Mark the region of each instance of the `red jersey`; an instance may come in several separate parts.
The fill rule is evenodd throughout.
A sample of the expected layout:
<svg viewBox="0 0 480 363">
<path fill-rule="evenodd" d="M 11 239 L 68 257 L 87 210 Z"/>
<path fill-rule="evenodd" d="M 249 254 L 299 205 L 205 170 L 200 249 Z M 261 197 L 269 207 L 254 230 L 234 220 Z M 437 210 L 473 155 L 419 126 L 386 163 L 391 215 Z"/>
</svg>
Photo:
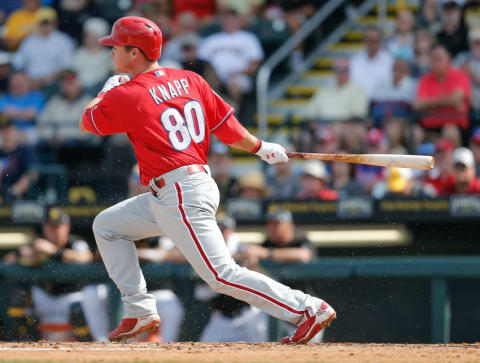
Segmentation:
<svg viewBox="0 0 480 363">
<path fill-rule="evenodd" d="M 421 120 L 422 125 L 427 128 L 436 128 L 441 127 L 447 124 L 456 124 L 463 128 L 468 127 L 468 116 L 471 94 L 471 88 L 470 81 L 467 74 L 462 70 L 450 67 L 447 72 L 445 80 L 441 81 L 431 72 L 421 77 L 418 85 L 417 96 L 420 100 L 443 97 L 448 95 L 457 90 L 463 91 L 464 95 L 463 103 L 461 109 L 458 109 L 450 106 L 438 107 L 425 113 Z"/>
<path fill-rule="evenodd" d="M 465 193 L 463 194 L 480 194 L 480 179 L 476 178 L 475 178 L 473 179 L 472 179 Z M 458 193 L 455 188 L 454 184 L 445 189 L 443 194 L 449 195 L 454 194 L 458 194 Z"/>
<path fill-rule="evenodd" d="M 134 148 L 139 167 L 141 183 L 145 185 L 153 178 L 185 165 L 198 164 L 206 164 L 210 141 L 210 135 L 234 114 L 234 109 L 219 97 L 201 77 L 193 72 L 166 68 L 160 68 L 149 72 L 139 74 L 131 80 L 110 90 L 98 104 L 85 111 L 82 122 L 86 129 L 98 135 L 106 135 L 126 132 Z"/>
</svg>

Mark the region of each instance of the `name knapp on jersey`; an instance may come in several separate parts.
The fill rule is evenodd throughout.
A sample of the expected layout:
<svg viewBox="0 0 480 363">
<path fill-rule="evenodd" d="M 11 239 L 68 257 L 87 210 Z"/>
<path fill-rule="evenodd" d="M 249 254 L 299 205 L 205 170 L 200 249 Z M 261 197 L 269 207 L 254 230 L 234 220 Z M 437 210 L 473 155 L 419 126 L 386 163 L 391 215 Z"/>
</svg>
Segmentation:
<svg viewBox="0 0 480 363">
<path fill-rule="evenodd" d="M 163 102 L 171 99 L 177 97 L 184 95 L 188 95 L 189 94 L 188 90 L 189 86 L 188 81 L 184 78 L 179 80 L 167 81 L 166 84 L 160 84 L 156 86 L 152 87 L 148 90 L 154 101 L 157 105 Z"/>
</svg>

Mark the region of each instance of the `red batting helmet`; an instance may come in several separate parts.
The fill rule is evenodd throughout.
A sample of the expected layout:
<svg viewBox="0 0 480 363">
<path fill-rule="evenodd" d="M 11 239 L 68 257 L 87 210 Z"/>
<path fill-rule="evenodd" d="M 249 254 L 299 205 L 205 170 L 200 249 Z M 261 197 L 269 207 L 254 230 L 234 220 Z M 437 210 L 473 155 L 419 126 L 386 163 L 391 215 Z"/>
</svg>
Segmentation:
<svg viewBox="0 0 480 363">
<path fill-rule="evenodd" d="M 158 26 L 153 22 L 145 18 L 133 16 L 127 16 L 117 20 L 114 24 L 110 35 L 99 39 L 99 41 L 102 45 L 109 46 L 121 45 L 124 46 L 132 46 L 141 49 L 145 55 L 150 60 L 156 60 L 160 58 L 162 43 L 162 35 Z"/>
</svg>

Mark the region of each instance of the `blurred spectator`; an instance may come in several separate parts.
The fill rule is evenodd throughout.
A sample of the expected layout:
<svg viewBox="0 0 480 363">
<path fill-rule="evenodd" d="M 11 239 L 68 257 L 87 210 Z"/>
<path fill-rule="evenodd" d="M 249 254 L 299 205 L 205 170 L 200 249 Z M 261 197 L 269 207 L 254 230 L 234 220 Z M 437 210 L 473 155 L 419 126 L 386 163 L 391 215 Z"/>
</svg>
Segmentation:
<svg viewBox="0 0 480 363">
<path fill-rule="evenodd" d="M 198 21 L 194 13 L 187 11 L 180 14 L 177 19 L 177 30 L 175 36 L 166 43 L 161 55 L 162 60 L 165 59 L 173 60 L 180 63 L 184 61 L 183 47 L 185 39 L 189 39 L 195 46 L 200 42 L 200 38 L 197 34 L 198 25 Z"/>
<path fill-rule="evenodd" d="M 474 111 L 480 115 L 480 28 L 478 28 L 469 30 L 469 39 L 470 51 L 461 53 L 454 59 L 455 66 L 465 71 L 469 76 L 472 86 L 472 94 L 471 105 Z"/>
<path fill-rule="evenodd" d="M 267 340 L 268 324 L 268 319 L 267 315 L 256 308 L 243 301 L 235 299 L 227 295 L 219 294 L 214 291 L 206 284 L 202 282 L 196 286 L 194 294 L 198 300 L 208 302 L 212 312 L 210 319 L 202 332 L 199 340 L 202 342 L 221 342 L 232 341 L 263 342 Z M 235 234 L 236 224 L 234 219 L 226 215 L 221 214 L 217 216 L 217 224 L 222 233 L 227 249 L 236 260 L 247 247 L 240 244 Z"/>
<path fill-rule="evenodd" d="M 248 199 L 256 200 L 260 200 L 266 197 L 269 191 L 267 188 L 264 174 L 259 171 L 253 170 L 246 173 L 239 177 L 235 190 L 239 191 L 238 192 L 238 197 Z"/>
<path fill-rule="evenodd" d="M 19 199 L 25 197 L 30 187 L 35 181 L 37 177 L 36 173 L 30 169 L 34 160 L 34 156 L 33 152 L 29 147 L 21 145 L 19 132 L 10 119 L 4 115 L 0 115 L 0 192 L 3 202 L 9 202 L 15 199 Z"/>
<path fill-rule="evenodd" d="M 300 191 L 296 196 L 296 199 L 309 199 L 330 200 L 334 200 L 338 199 L 338 192 L 327 187 L 328 183 L 328 173 L 324 163 L 318 160 L 309 160 L 304 163 L 302 169 L 303 172 L 300 181 L 302 189 Z"/>
<path fill-rule="evenodd" d="M 462 4 L 457 0 L 444 1 L 443 9 L 442 24 L 442 28 L 437 35 L 438 42 L 446 48 L 450 54 L 454 57 L 459 53 L 468 50 L 467 31 L 462 22 Z"/>
<path fill-rule="evenodd" d="M 12 51 L 16 50 L 25 37 L 33 33 L 36 29 L 37 23 L 36 12 L 41 6 L 42 0 L 23 0 L 23 6 L 9 15 L 6 22 L 3 37 L 4 42 L 8 49 Z"/>
<path fill-rule="evenodd" d="M 433 34 L 426 30 L 421 29 L 416 32 L 415 36 L 414 49 L 414 59 L 411 66 L 412 72 L 412 77 L 419 78 L 430 70 L 431 62 L 431 55 L 434 42 Z"/>
<path fill-rule="evenodd" d="M 413 14 L 408 10 L 402 10 L 397 13 L 395 35 L 387 41 L 387 49 L 392 56 L 396 57 L 400 57 L 408 60 L 412 60 L 414 55 L 413 47 L 414 43 L 414 36 L 413 32 L 415 24 Z"/>
<path fill-rule="evenodd" d="M 349 59 L 337 58 L 333 62 L 333 69 L 335 73 L 335 85 L 331 87 L 319 88 L 314 94 L 306 107 L 305 116 L 316 120 L 335 121 L 344 121 L 353 117 L 366 117 L 368 109 L 368 100 L 363 88 L 351 82 L 349 76 L 350 68 Z"/>
<path fill-rule="evenodd" d="M 5 93 L 6 93 L 8 89 L 9 77 L 11 73 L 11 57 L 10 53 L 3 51 L 0 50 L 0 96 Z"/>
<path fill-rule="evenodd" d="M 401 197 L 424 198 L 434 198 L 437 194 L 433 186 L 432 186 L 414 178 L 412 170 L 405 168 L 389 168 L 386 172 L 386 178 L 373 186 L 372 195 L 375 199 L 381 199 L 391 197 Z"/>
<path fill-rule="evenodd" d="M 433 49 L 432 58 L 431 72 L 421 77 L 417 92 L 417 98 L 415 102 L 415 106 L 418 111 L 422 113 L 421 125 L 429 129 L 437 129 L 449 124 L 455 124 L 464 129 L 469 126 L 468 115 L 471 93 L 471 87 L 470 82 L 466 73 L 453 67 L 450 63 L 450 57 L 445 47 L 441 45 L 438 45 Z"/>
<path fill-rule="evenodd" d="M 449 140 L 441 139 L 435 143 L 435 154 L 434 152 L 435 165 L 434 169 L 430 170 L 425 177 L 424 181 L 434 187 L 438 194 L 445 194 L 445 190 L 451 188 L 454 183 L 455 179 L 453 171 L 453 163 L 452 161 L 454 146 Z"/>
<path fill-rule="evenodd" d="M 387 153 L 394 154 L 408 154 L 408 151 L 405 145 L 406 144 L 405 140 L 407 137 L 407 128 L 408 120 L 403 118 L 395 117 L 389 117 L 384 122 L 384 127 L 385 133 L 387 140 Z"/>
<path fill-rule="evenodd" d="M 222 32 L 208 36 L 200 45 L 198 53 L 200 58 L 209 62 L 213 66 L 228 94 L 232 101 L 239 105 L 243 94 L 252 90 L 253 84 L 252 78 L 258 69 L 263 58 L 263 51 L 257 37 L 252 33 L 241 30 L 241 23 L 238 15 L 235 11 L 231 10 L 226 12 L 222 15 Z"/>
<path fill-rule="evenodd" d="M 473 154 L 475 159 L 476 175 L 478 178 L 480 175 L 480 127 L 476 127 L 478 128 L 475 128 L 470 138 L 469 147 Z"/>
<path fill-rule="evenodd" d="M 440 1 L 436 0 L 421 0 L 420 11 L 418 12 L 417 23 L 418 27 L 421 28 L 426 29 L 435 35 L 440 30 L 442 25 L 440 15 Z"/>
<path fill-rule="evenodd" d="M 34 88 L 38 88 L 52 84 L 57 78 L 63 70 L 70 66 L 74 48 L 74 43 L 67 35 L 61 32 L 56 29 L 57 19 L 57 15 L 54 9 L 50 8 L 42 8 L 36 12 L 38 27 L 38 32 L 27 37 L 22 43 L 19 49 L 14 55 L 13 64 L 14 68 L 18 70 L 24 70 L 29 77 L 34 80 Z"/>
<path fill-rule="evenodd" d="M 379 124 L 385 117 L 394 116 L 400 117 L 409 116 L 411 112 L 411 105 L 414 101 L 416 88 L 416 82 L 410 76 L 410 68 L 407 59 L 397 58 L 393 65 L 393 77 L 379 84 L 372 97 L 374 104 L 372 108 L 372 116 Z"/>
<path fill-rule="evenodd" d="M 248 17 L 249 15 L 256 14 L 256 12 L 260 10 L 259 8 L 267 1 L 263 0 L 245 0 L 241 1 L 233 0 L 217 0 L 217 6 L 220 10 L 229 9 L 233 9 L 242 16 Z"/>
<path fill-rule="evenodd" d="M 78 127 L 78 121 L 81 117 L 86 106 L 92 97 L 84 92 L 76 72 L 72 70 L 67 70 L 62 73 L 60 87 L 60 93 L 53 96 L 49 99 L 45 107 L 38 120 L 38 131 L 41 138 L 46 141 L 60 144 L 69 143 L 74 143 L 91 139 L 90 135 L 80 131 Z"/>
<path fill-rule="evenodd" d="M 453 154 L 453 160 L 455 179 L 455 183 L 447 188 L 443 193 L 448 195 L 453 194 L 480 194 L 480 179 L 476 177 L 475 164 L 475 160 L 472 151 L 464 147 L 456 148 Z"/>
<path fill-rule="evenodd" d="M 215 181 L 219 189 L 220 195 L 220 201 L 222 202 L 226 199 L 236 196 L 237 191 L 236 186 L 237 180 L 231 174 L 231 157 L 227 146 L 222 143 L 218 142 L 212 144 L 208 161 L 211 169 L 212 177 Z"/>
<path fill-rule="evenodd" d="M 294 169 L 292 160 L 286 163 L 278 163 L 269 167 L 266 180 L 268 185 L 272 191 L 269 197 L 273 199 L 290 199 L 299 193 L 300 189 L 299 177 L 299 173 Z"/>
<path fill-rule="evenodd" d="M 329 186 L 332 189 L 337 191 L 340 198 L 344 197 L 360 195 L 364 195 L 365 192 L 361 184 L 356 181 L 354 176 L 355 174 L 355 169 L 352 164 L 348 163 L 338 162 L 332 162 L 331 167 L 331 182 Z M 345 151 L 339 150 L 338 153 L 346 153 Z"/>
<path fill-rule="evenodd" d="M 9 81 L 9 89 L 8 93 L 0 97 L 0 112 L 4 113 L 7 117 L 11 118 L 15 125 L 22 133 L 22 135 L 26 142 L 32 145 L 35 144 L 38 138 L 36 122 L 38 117 L 44 106 L 44 99 L 41 93 L 30 90 L 30 81 L 24 72 L 16 72 L 11 74 Z"/>
<path fill-rule="evenodd" d="M 360 183 L 365 190 L 370 193 L 373 187 L 378 181 L 382 179 L 384 169 L 381 167 L 369 165 L 357 164 L 355 167 L 355 177 L 356 181 Z M 366 138 L 366 153 L 373 154 L 381 154 L 386 152 L 386 143 L 385 136 L 382 130 L 373 128 L 368 131 Z"/>
<path fill-rule="evenodd" d="M 303 235 L 296 235 L 291 211 L 281 209 L 267 213 L 265 230 L 266 232 L 266 240 L 260 245 L 250 244 L 236 256 L 247 266 L 254 266 L 263 261 L 268 260 L 286 264 L 291 263 L 307 263 L 316 257 L 314 247 L 310 241 Z M 285 323 L 283 328 L 290 332 L 293 331 L 294 327 Z M 314 338 L 316 342 L 321 342 L 324 333 L 320 333 Z M 297 282 L 290 285 L 295 289 Z"/>
<path fill-rule="evenodd" d="M 185 70 L 189 70 L 201 75 L 214 90 L 220 90 L 221 84 L 217 74 L 211 64 L 204 60 L 198 59 L 197 48 L 197 37 L 193 36 L 187 36 L 182 39 L 182 53 L 183 53 L 181 66 Z"/>
<path fill-rule="evenodd" d="M 393 60 L 389 53 L 381 48 L 383 40 L 382 32 L 379 28 L 373 27 L 368 27 L 364 35 L 366 50 L 361 52 L 360 52 L 353 56 L 351 63 L 351 79 L 354 84 L 357 84 L 363 87 L 368 97 L 371 97 L 380 83 L 387 82 L 391 74 Z"/>
<path fill-rule="evenodd" d="M 98 18 L 90 18 L 83 24 L 83 44 L 75 52 L 72 62 L 72 68 L 78 73 L 79 81 L 86 90 L 92 94 L 97 94 L 102 87 L 105 80 L 109 76 L 112 71 L 112 65 L 111 58 L 107 49 L 98 42 L 98 39 L 109 33 L 109 25 L 104 19 Z"/>
<path fill-rule="evenodd" d="M 245 250 L 239 254 L 240 260 L 245 262 L 246 266 L 254 266 L 263 260 L 270 260 L 285 263 L 309 263 L 315 256 L 314 248 L 311 242 L 303 236 L 298 238 L 295 233 L 295 227 L 291 212 L 287 210 L 278 210 L 273 212 L 269 212 L 266 217 L 266 239 L 260 246 L 252 244 L 247 246 Z"/>
<path fill-rule="evenodd" d="M 82 312 L 90 326 L 99 324 L 101 320 L 105 320 L 108 316 L 92 316 L 88 301 L 85 300 L 82 291 L 83 282 L 59 282 L 52 280 L 32 287 L 32 298 L 35 314 L 40 321 L 39 328 L 43 339 L 50 340 L 72 340 L 74 333 L 74 328 L 81 328 L 72 323 L 72 309 L 74 304 L 80 304 Z M 94 259 L 87 243 L 82 239 L 70 233 L 71 228 L 70 219 L 66 212 L 58 208 L 51 208 L 46 219 L 42 226 L 42 236 L 33 242 L 33 260 L 35 265 L 40 265 L 49 261 L 55 261 L 59 263 L 74 264 L 86 264 Z"/>
</svg>

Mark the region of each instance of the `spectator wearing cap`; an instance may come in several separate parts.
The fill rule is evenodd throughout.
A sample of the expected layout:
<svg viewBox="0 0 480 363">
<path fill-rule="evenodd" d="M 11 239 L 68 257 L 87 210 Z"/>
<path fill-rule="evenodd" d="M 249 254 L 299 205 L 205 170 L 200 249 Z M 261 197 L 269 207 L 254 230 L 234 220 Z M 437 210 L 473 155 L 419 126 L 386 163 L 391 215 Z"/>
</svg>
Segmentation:
<svg viewBox="0 0 480 363">
<path fill-rule="evenodd" d="M 469 75 L 472 86 L 472 91 L 471 106 L 475 114 L 477 121 L 480 117 L 480 28 L 472 28 L 469 32 L 469 51 L 460 53 L 454 60 L 454 64 L 460 69 L 462 69 Z"/>
<path fill-rule="evenodd" d="M 454 194 L 480 194 L 480 179 L 476 177 L 475 163 L 475 159 L 472 151 L 464 147 L 459 147 L 453 153 L 453 159 L 455 182 L 443 191 L 443 194 L 449 195 Z"/>
<path fill-rule="evenodd" d="M 335 76 L 335 83 L 332 87 L 319 88 L 314 94 L 306 107 L 305 116 L 312 119 L 326 121 L 344 121 L 354 117 L 358 117 L 363 118 L 367 116 L 368 106 L 368 99 L 364 89 L 350 80 L 350 63 L 348 59 L 340 58 L 336 58 L 333 62 L 333 68 Z"/>
<path fill-rule="evenodd" d="M 8 92 L 8 83 L 11 72 L 11 54 L 8 52 L 0 50 L 0 96 Z"/>
<path fill-rule="evenodd" d="M 445 139 L 440 139 L 436 141 L 434 154 L 435 162 L 435 168 L 428 172 L 424 179 L 424 181 L 434 187 L 438 194 L 445 194 L 445 190 L 449 189 L 454 184 L 455 178 L 453 171 L 453 164 L 452 160 L 454 147 L 453 143 L 449 140 Z"/>
<path fill-rule="evenodd" d="M 6 21 L 5 28 L 3 36 L 3 40 L 5 44 L 10 51 L 16 50 L 24 38 L 32 33 L 36 30 L 37 22 L 36 14 L 37 10 L 41 8 L 42 0 L 23 0 L 23 6 L 9 15 Z"/>
<path fill-rule="evenodd" d="M 382 180 L 375 184 L 372 190 L 372 196 L 376 199 L 380 199 L 392 197 L 411 198 L 409 197 L 418 198 L 434 198 L 437 194 L 434 187 L 419 180 L 415 179 L 411 169 L 401 168 L 389 168 L 386 172 L 385 180 Z"/>
<path fill-rule="evenodd" d="M 319 126 L 314 133 L 314 137 L 313 152 L 320 153 L 333 153 L 337 152 L 340 146 L 340 137 L 336 131 L 333 127 Z"/>
<path fill-rule="evenodd" d="M 38 117 L 44 106 L 45 100 L 41 93 L 31 90 L 31 82 L 24 72 L 18 71 L 10 74 L 8 93 L 0 97 L 0 112 L 2 112 L 14 122 L 16 127 L 20 130 L 25 140 L 28 144 L 33 145 L 37 142 L 38 138 L 36 122 Z"/>
<path fill-rule="evenodd" d="M 417 85 L 415 80 L 410 75 L 410 66 L 407 59 L 400 58 L 396 58 L 393 65 L 392 74 L 391 79 L 386 79 L 380 84 L 372 97 L 373 104 L 371 113 L 377 123 L 381 123 L 385 117 L 402 117 L 409 116 L 412 111 L 411 106 L 415 98 L 415 94 Z"/>
<path fill-rule="evenodd" d="M 368 193 L 370 193 L 374 185 L 383 178 L 383 173 L 384 169 L 381 167 L 361 164 L 357 164 L 355 167 L 355 179 L 364 189 Z M 373 128 L 368 131 L 366 138 L 366 153 L 373 154 L 380 154 L 386 152 L 386 141 L 384 132 L 381 129 Z"/>
<path fill-rule="evenodd" d="M 266 239 L 261 245 L 249 244 L 239 255 L 240 260 L 244 262 L 246 266 L 254 266 L 263 261 L 273 261 L 286 264 L 291 263 L 307 263 L 313 260 L 316 256 L 316 252 L 312 243 L 303 235 L 296 233 L 295 226 L 291 212 L 283 209 L 279 209 L 268 213 L 266 217 L 266 222 L 265 229 Z M 315 342 L 320 342 L 324 335 L 321 333 L 315 338 Z M 299 288 L 299 281 L 291 285 L 292 288 Z M 295 328 L 289 325 L 284 327 L 289 331 Z"/>
<path fill-rule="evenodd" d="M 74 70 L 65 70 L 61 76 L 60 85 L 60 92 L 52 96 L 48 101 L 38 120 L 38 131 L 41 138 L 45 141 L 58 144 L 85 142 L 92 138 L 86 135 L 78 129 L 78 120 L 81 116 L 86 106 L 92 97 L 84 91 L 77 74 Z"/>
<path fill-rule="evenodd" d="M 197 48 L 198 40 L 198 36 L 191 35 L 183 37 L 181 45 L 182 56 L 181 65 L 184 70 L 188 70 L 196 73 L 202 76 L 213 89 L 220 91 L 221 87 L 221 83 L 216 72 L 210 63 L 202 59 L 198 58 Z"/>
<path fill-rule="evenodd" d="M 98 39 L 109 33 L 109 25 L 103 18 L 89 18 L 83 25 L 83 41 L 81 46 L 77 48 L 73 56 L 71 68 L 77 72 L 79 80 L 86 91 L 96 95 L 102 87 L 104 82 L 113 71 L 112 66 L 111 58 L 107 49 L 98 42 Z"/>
<path fill-rule="evenodd" d="M 219 189 L 220 195 L 220 201 L 223 202 L 227 199 L 237 196 L 236 183 L 237 185 L 237 179 L 231 175 L 231 157 L 227 146 L 218 142 L 216 143 L 212 143 L 210 153 L 208 160 L 212 175 L 212 177 L 215 181 Z"/>
<path fill-rule="evenodd" d="M 438 43 L 444 46 L 453 57 L 460 53 L 468 50 L 467 31 L 462 21 L 462 3 L 457 0 L 449 0 L 444 2 L 442 18 L 442 28 L 437 35 Z"/>
<path fill-rule="evenodd" d="M 309 160 L 304 163 L 302 169 L 302 174 L 300 179 L 301 187 L 300 192 L 296 195 L 296 199 L 303 199 L 332 200 L 338 200 L 338 192 L 327 187 L 328 183 L 328 173 L 325 164 L 318 160 Z"/>
<path fill-rule="evenodd" d="M 74 50 L 74 43 L 66 34 L 57 30 L 57 16 L 56 11 L 52 8 L 41 8 L 36 13 L 38 28 L 37 32 L 25 38 L 17 52 L 14 54 L 13 63 L 13 67 L 18 70 L 24 70 L 27 75 L 34 81 L 34 88 L 40 88 L 52 84 L 59 76 L 63 70 L 70 66 Z"/>
<path fill-rule="evenodd" d="M 373 96 L 375 91 L 379 84 L 388 80 L 391 75 L 393 60 L 391 56 L 386 50 L 382 49 L 383 35 L 381 29 L 371 26 L 365 31 L 364 36 L 366 50 L 358 53 L 352 58 L 351 65 L 351 79 L 353 83 L 362 87 L 366 93 L 369 99 Z"/>
<path fill-rule="evenodd" d="M 105 307 L 102 314 L 98 314 L 98 300 L 91 296 L 87 298 L 84 294 L 84 284 L 80 282 L 59 282 L 52 280 L 31 287 L 33 310 L 40 323 L 39 328 L 42 338 L 48 340 L 82 340 L 91 339 L 91 335 L 108 328 L 108 318 Z M 92 262 L 93 255 L 87 242 L 81 238 L 71 233 L 71 220 L 65 210 L 58 208 L 51 208 L 48 213 L 42 225 L 42 233 L 40 237 L 35 239 L 32 244 L 33 252 L 32 256 L 34 265 L 41 265 L 50 261 L 67 264 L 86 264 Z M 74 316 L 74 305 L 78 306 L 77 311 L 80 310 L 82 318 L 77 320 Z M 89 329 L 85 329 L 85 319 Z M 104 331 L 103 336 L 107 335 Z"/>
<path fill-rule="evenodd" d="M 468 115 L 471 95 L 471 85 L 468 76 L 464 71 L 453 67 L 450 61 L 450 55 L 443 45 L 438 45 L 433 48 L 432 57 L 431 71 L 420 78 L 416 97 L 415 106 L 416 110 L 422 114 L 420 122 L 422 126 L 432 131 L 436 131 L 445 126 L 452 124 L 465 130 L 469 125 Z"/>
<path fill-rule="evenodd" d="M 253 170 L 239 177 L 237 184 L 236 182 L 235 190 L 237 193 L 238 197 L 248 199 L 256 200 L 260 200 L 266 197 L 269 191 L 267 187 L 265 177 L 263 173 L 259 171 Z"/>
<path fill-rule="evenodd" d="M 252 78 L 256 73 L 264 56 L 261 45 L 257 37 L 252 33 L 242 30 L 241 20 L 238 14 L 233 10 L 228 10 L 223 13 L 221 17 L 222 31 L 206 37 L 199 47 L 198 52 L 199 58 L 209 62 L 214 68 L 227 92 L 231 100 L 238 105 L 241 103 L 243 95 L 251 91 L 253 87 L 253 82 Z"/>
<path fill-rule="evenodd" d="M 30 188 L 35 182 L 37 178 L 37 174 L 32 169 L 32 165 L 34 161 L 34 155 L 33 151 L 30 147 L 21 144 L 21 136 L 18 130 L 15 126 L 12 120 L 5 116 L 0 114 L 0 195 L 4 202 L 9 202 L 15 199 L 21 199 L 26 197 Z"/>
<path fill-rule="evenodd" d="M 285 263 L 309 263 L 315 256 L 313 246 L 309 240 L 304 236 L 296 236 L 295 231 L 295 227 L 292 215 L 290 211 L 282 209 L 267 213 L 265 229 L 266 233 L 266 240 L 260 245 L 248 245 L 241 258 L 250 266 L 254 265 L 263 260 L 270 260 Z"/>
<path fill-rule="evenodd" d="M 223 294 L 219 294 L 215 292 L 206 284 L 202 282 L 195 287 L 194 296 L 201 301 L 207 302 L 212 311 L 209 321 L 202 331 L 199 340 L 203 342 L 221 342 L 232 341 L 263 342 L 267 340 L 268 324 L 268 319 L 267 315 L 256 308 L 244 302 Z M 217 223 L 225 241 L 226 247 L 235 260 L 247 256 L 245 252 L 249 247 L 239 242 L 236 233 L 236 220 L 229 216 L 222 213 L 217 216 Z"/>
<path fill-rule="evenodd" d="M 414 55 L 413 48 L 414 40 L 414 36 L 413 32 L 415 24 L 415 21 L 412 13 L 409 10 L 405 9 L 397 12 L 395 32 L 393 37 L 389 38 L 387 42 L 387 51 L 395 57 L 399 57 L 403 59 L 412 60 Z"/>
<path fill-rule="evenodd" d="M 475 159 L 476 171 L 476 176 L 480 178 L 480 127 L 478 127 L 473 130 L 469 143 L 469 147 L 473 154 Z"/>
</svg>

